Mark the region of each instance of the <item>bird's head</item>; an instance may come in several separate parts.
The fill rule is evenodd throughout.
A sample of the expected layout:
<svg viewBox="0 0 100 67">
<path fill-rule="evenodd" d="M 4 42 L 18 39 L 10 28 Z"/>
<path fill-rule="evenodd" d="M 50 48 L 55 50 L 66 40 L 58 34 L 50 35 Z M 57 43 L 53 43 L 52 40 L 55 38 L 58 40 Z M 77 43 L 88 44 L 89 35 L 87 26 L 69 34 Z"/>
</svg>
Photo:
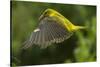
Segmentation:
<svg viewBox="0 0 100 67">
<path fill-rule="evenodd" d="M 49 8 L 50 9 L 46 9 L 40 17 L 39 20 L 43 19 L 45 17 L 51 17 L 55 15 L 56 14 L 58 14 L 57 11 L 54 10 Z"/>
</svg>

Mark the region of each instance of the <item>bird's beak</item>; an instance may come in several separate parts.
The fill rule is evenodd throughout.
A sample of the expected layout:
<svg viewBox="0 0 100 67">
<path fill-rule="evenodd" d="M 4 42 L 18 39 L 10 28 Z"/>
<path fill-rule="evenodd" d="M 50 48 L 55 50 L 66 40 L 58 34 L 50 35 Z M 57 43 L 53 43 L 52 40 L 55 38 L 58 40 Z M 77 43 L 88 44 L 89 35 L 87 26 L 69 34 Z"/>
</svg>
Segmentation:
<svg viewBox="0 0 100 67">
<path fill-rule="evenodd" d="M 44 15 L 42 15 L 39 17 L 39 21 L 44 18 Z"/>
</svg>

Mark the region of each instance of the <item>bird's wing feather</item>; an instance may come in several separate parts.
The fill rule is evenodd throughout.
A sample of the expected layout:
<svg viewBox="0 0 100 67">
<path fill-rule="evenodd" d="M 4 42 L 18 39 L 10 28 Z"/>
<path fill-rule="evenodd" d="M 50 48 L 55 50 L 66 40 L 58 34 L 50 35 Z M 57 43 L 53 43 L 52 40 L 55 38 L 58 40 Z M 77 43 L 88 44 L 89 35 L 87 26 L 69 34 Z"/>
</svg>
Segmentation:
<svg viewBox="0 0 100 67">
<path fill-rule="evenodd" d="M 35 29 L 32 33 L 30 37 L 26 42 L 24 48 L 27 48 L 33 45 L 34 44 L 38 45 L 43 48 L 47 47 L 48 46 L 53 43 L 59 43 L 65 40 L 66 39 L 68 39 L 72 34 L 72 32 L 70 32 L 64 27 L 57 22 L 60 22 L 53 19 L 50 17 L 45 17 L 42 21 L 41 19 L 39 26 L 38 25 L 37 29 Z"/>
</svg>

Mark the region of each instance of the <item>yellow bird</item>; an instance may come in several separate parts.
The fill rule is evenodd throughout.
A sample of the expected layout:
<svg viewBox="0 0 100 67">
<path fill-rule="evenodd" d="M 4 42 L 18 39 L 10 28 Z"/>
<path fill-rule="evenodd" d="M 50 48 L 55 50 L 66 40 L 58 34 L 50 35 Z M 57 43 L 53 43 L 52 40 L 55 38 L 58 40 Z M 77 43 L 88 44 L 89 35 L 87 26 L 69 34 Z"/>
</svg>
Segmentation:
<svg viewBox="0 0 100 67">
<path fill-rule="evenodd" d="M 73 24 L 66 18 L 58 12 L 52 9 L 46 9 L 41 16 L 40 15 L 39 22 L 40 22 L 38 27 L 33 31 L 31 35 L 27 41 L 25 41 L 23 49 L 24 48 L 25 49 L 32 46 L 33 45 L 37 45 L 41 47 L 41 48 L 45 48 L 48 47 L 48 46 L 53 44 L 54 43 L 60 43 L 67 39 L 72 35 L 74 31 L 76 31 L 80 29 L 84 29 L 86 27 L 81 26 L 77 26 Z"/>
</svg>

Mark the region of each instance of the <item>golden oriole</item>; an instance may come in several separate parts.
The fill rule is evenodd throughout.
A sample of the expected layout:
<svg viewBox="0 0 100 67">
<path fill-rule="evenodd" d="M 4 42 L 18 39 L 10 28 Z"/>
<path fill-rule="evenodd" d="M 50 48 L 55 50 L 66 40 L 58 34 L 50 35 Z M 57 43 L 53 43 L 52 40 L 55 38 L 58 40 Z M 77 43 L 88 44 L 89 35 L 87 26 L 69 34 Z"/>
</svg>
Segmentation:
<svg viewBox="0 0 100 67">
<path fill-rule="evenodd" d="M 58 12 L 52 9 L 46 9 L 41 16 L 40 15 L 39 22 L 40 22 L 38 26 L 32 33 L 30 37 L 27 41 L 25 41 L 23 49 L 24 48 L 25 49 L 32 46 L 33 44 L 38 45 L 42 48 L 46 48 L 47 47 L 53 43 L 58 43 L 62 42 L 67 39 L 72 35 L 74 31 L 81 29 L 82 29 L 86 28 L 82 26 L 77 26 L 73 24 L 66 18 Z"/>
</svg>

